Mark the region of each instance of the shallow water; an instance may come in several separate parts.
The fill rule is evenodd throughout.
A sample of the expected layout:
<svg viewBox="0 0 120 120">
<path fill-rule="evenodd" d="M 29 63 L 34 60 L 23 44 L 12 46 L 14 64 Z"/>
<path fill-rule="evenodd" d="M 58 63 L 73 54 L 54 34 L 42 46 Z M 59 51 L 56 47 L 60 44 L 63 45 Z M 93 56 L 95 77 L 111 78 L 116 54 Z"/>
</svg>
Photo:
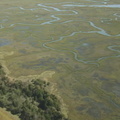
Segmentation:
<svg viewBox="0 0 120 120">
<path fill-rule="evenodd" d="M 7 1 L 1 1 L 0 14 L 0 52 L 9 52 L 14 51 L 14 54 L 12 56 L 8 56 L 4 58 L 6 64 L 11 73 L 9 74 L 16 77 L 23 76 L 40 74 L 46 71 L 50 70 L 55 71 L 54 75 L 50 80 L 51 82 L 56 83 L 56 89 L 52 91 L 61 97 L 66 105 L 68 109 L 68 116 L 73 120 L 86 120 L 116 120 L 120 118 L 119 114 L 120 110 L 120 96 L 119 92 L 120 82 L 119 80 L 120 76 L 120 34 L 120 11 L 119 13 L 120 4 L 118 0 L 114 1 L 102 0 L 98 1 L 92 0 L 88 0 L 60 1 L 56 3 L 56 1 L 42 1 L 41 2 L 29 0 L 29 4 L 27 0 L 21 1 L 17 1 L 13 0 L 13 2 Z"/>
<path fill-rule="evenodd" d="M 106 8 L 120 8 L 120 5 L 116 4 L 110 5 L 75 5 L 71 4 L 67 4 L 62 6 L 69 7 L 93 7 L 100 8 L 98 7 L 103 8 L 105 7 Z"/>
</svg>

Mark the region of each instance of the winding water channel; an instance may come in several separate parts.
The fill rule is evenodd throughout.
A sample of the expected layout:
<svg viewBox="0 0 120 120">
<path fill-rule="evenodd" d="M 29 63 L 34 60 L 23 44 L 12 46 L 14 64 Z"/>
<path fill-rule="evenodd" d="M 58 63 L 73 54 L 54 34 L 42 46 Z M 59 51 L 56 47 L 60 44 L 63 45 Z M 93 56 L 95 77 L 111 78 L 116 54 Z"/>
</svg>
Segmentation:
<svg viewBox="0 0 120 120">
<path fill-rule="evenodd" d="M 36 8 L 31 8 L 27 9 L 20 6 L 20 7 L 7 8 L 10 9 L 20 9 L 22 11 L 34 11 L 38 9 L 45 9 L 43 10 L 51 12 L 56 11 L 59 13 L 58 14 L 54 14 L 50 15 L 50 19 L 52 20 L 49 20 L 40 24 L 20 23 L 13 23 L 6 27 L 12 27 L 16 25 L 25 25 L 29 26 L 34 25 L 38 26 L 50 24 L 54 24 L 55 23 L 53 22 L 57 22 L 61 20 L 62 18 L 61 19 L 60 15 L 70 16 L 69 15 L 74 17 L 74 16 L 79 14 L 80 13 L 74 10 L 70 10 L 60 9 L 56 7 L 50 6 L 49 3 L 48 3 L 44 4 L 37 4 L 38 7 Z M 43 43 L 43 47 L 48 48 L 46 49 L 56 50 L 60 51 L 60 50 L 52 48 L 53 47 L 48 47 L 47 45 L 52 43 L 57 42 L 64 40 L 64 38 L 69 37 L 71 37 L 75 35 L 76 34 L 80 34 L 84 33 L 89 34 L 87 33 L 94 34 L 100 34 L 102 35 L 111 37 L 116 36 L 120 36 L 120 34 L 114 35 L 112 35 L 108 33 L 102 28 L 95 25 L 94 22 L 85 20 L 86 24 L 88 22 L 90 26 L 93 26 L 91 27 L 98 29 L 95 31 L 75 31 L 70 34 L 66 36 L 60 36 L 60 38 L 56 40 L 51 40 L 53 41 Z M 65 2 L 61 2 L 63 3 L 52 3 L 55 4 L 62 4 L 62 6 L 71 7 L 104 7 L 108 8 L 106 7 L 115 8 L 120 8 L 120 5 L 116 4 L 117 5 L 78 5 L 81 3 L 77 3 L 77 4 L 76 6 L 74 2 L 73 2 L 69 4 Z M 75 57 L 74 57 L 77 61 L 89 64 L 89 63 L 93 63 L 94 61 L 98 61 L 106 58 L 115 57 L 119 57 L 119 55 L 113 56 L 102 57 L 97 59 L 93 61 L 86 61 L 78 59 L 77 54 L 77 53 L 73 51 L 68 51 L 72 53 L 73 53 Z M 64 24 L 70 22 L 77 21 L 75 20 L 67 20 L 67 21 L 56 23 L 55 24 Z M 109 50 L 111 50 L 116 52 L 120 51 L 115 49 L 114 48 L 115 45 L 111 46 L 108 46 Z M 68 14 L 63 14 L 60 12 L 72 12 Z M 0 29 L 4 29 L 5 28 L 1 23 Z M 117 13 L 113 14 L 117 17 L 119 17 L 119 13 Z M 39 19 L 45 20 L 47 19 L 41 18 Z M 45 4 L 49 4 L 47 5 Z M 39 17 L 38 15 L 37 17 Z M 110 49 L 111 48 L 113 49 Z"/>
<path fill-rule="evenodd" d="M 9 67 L 16 65 L 21 66 L 27 71 L 29 69 L 46 70 L 52 69 L 57 71 L 59 76 L 58 81 L 58 89 L 63 95 L 63 99 L 65 99 L 65 102 L 69 100 L 68 105 L 74 111 L 69 110 L 71 115 L 71 119 L 75 116 L 77 117 L 73 120 L 79 120 L 80 117 L 82 120 L 109 120 L 110 117 L 107 118 L 107 114 L 111 114 L 115 109 L 116 115 L 115 119 L 119 118 L 120 105 L 119 99 L 120 93 L 118 75 L 119 77 L 118 71 L 120 55 L 120 11 L 119 13 L 120 6 L 119 1 L 115 3 L 109 0 L 87 0 L 78 2 L 77 0 L 75 1 L 57 2 L 45 3 L 36 2 L 32 5 L 14 4 L 3 9 L 2 9 L 0 21 L 0 30 L 1 34 L 0 39 L 0 46 L 2 51 L 6 51 L 8 49 L 15 51 L 15 55 L 14 58 L 8 59 L 6 63 L 9 64 Z M 43 56 L 43 59 L 38 57 L 31 57 L 25 60 L 20 60 L 27 56 L 35 54 L 33 53 Z M 42 52 L 46 51 L 47 56 L 51 56 L 54 58 L 45 58 Z M 114 119 L 114 112 L 110 120 Z M 63 67 L 66 69 L 66 73 L 64 73 Z M 63 58 L 59 57 L 64 54 Z M 66 61 L 70 59 L 70 63 Z M 114 65 L 111 62 L 113 59 Z M 7 35 L 4 38 L 3 35 Z M 65 64 L 62 67 L 63 62 Z M 13 60 L 15 62 L 10 62 Z M 60 67 L 55 67 L 58 65 Z M 60 66 L 57 64 L 60 63 Z M 35 53 L 34 51 L 38 51 Z M 109 75 L 111 72 L 111 76 Z M 73 116 L 71 113 L 73 112 Z M 104 116 L 102 119 L 102 115 Z"/>
</svg>

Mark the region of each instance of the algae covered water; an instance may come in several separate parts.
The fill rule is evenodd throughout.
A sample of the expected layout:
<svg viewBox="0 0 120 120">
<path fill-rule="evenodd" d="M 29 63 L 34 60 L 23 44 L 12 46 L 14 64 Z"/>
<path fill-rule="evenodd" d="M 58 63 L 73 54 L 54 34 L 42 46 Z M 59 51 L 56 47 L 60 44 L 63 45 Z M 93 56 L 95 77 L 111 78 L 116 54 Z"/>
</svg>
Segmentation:
<svg viewBox="0 0 120 120">
<path fill-rule="evenodd" d="M 1 0 L 0 3 L 0 61 L 6 65 L 10 72 L 9 75 L 16 77 L 34 75 L 43 75 L 48 76 L 45 78 L 55 84 L 51 91 L 58 95 L 63 102 L 69 117 L 73 120 L 119 120 L 120 118 L 120 48 L 120 4 L 119 0 L 61 0 L 57 1 L 53 0 L 52 1 L 46 0 L 28 0 L 11 0 L 13 1 L 5 0 Z"/>
</svg>

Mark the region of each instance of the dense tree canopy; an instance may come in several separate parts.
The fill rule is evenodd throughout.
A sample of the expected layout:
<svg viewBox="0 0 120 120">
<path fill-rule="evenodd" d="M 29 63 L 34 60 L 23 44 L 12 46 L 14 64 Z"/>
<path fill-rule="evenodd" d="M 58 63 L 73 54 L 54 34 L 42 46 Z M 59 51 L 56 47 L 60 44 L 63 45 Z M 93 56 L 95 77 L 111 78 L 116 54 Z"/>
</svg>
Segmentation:
<svg viewBox="0 0 120 120">
<path fill-rule="evenodd" d="M 63 114 L 61 113 L 60 104 L 59 100 L 56 97 L 56 96 L 49 93 L 45 90 L 45 86 L 46 86 L 49 84 L 41 80 L 37 79 L 30 82 L 22 82 L 20 81 L 10 82 L 8 77 L 6 77 L 4 71 L 2 70 L 2 66 L 0 66 L 0 107 L 4 107 L 5 108 L 13 114 L 18 115 L 21 120 L 67 120 L 69 119 L 65 118 Z"/>
</svg>

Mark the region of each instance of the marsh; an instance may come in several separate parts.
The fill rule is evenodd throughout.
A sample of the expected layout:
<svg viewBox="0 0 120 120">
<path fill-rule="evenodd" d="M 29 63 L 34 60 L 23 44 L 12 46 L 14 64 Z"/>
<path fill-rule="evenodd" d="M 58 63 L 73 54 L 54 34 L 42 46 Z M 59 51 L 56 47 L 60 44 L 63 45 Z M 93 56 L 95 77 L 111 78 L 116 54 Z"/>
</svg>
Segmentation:
<svg viewBox="0 0 120 120">
<path fill-rule="evenodd" d="M 120 0 L 61 0 L 57 1 L 53 0 L 52 1 L 46 0 L 11 0 L 1 0 L 0 3 L 0 55 L 4 56 L 0 60 L 5 63 L 7 67 L 10 71 L 9 76 L 17 78 L 21 76 L 35 75 L 39 75 L 46 71 L 52 70 L 56 73 L 48 80 L 52 83 L 55 83 L 55 89 L 53 90 L 54 94 L 58 94 L 63 101 L 65 105 L 67 114 L 71 120 L 116 120 L 120 118 L 119 114 L 120 112 L 120 96 L 119 92 L 120 84 Z M 3 54 L 7 52 L 13 52 L 14 54 L 7 56 Z"/>
</svg>

